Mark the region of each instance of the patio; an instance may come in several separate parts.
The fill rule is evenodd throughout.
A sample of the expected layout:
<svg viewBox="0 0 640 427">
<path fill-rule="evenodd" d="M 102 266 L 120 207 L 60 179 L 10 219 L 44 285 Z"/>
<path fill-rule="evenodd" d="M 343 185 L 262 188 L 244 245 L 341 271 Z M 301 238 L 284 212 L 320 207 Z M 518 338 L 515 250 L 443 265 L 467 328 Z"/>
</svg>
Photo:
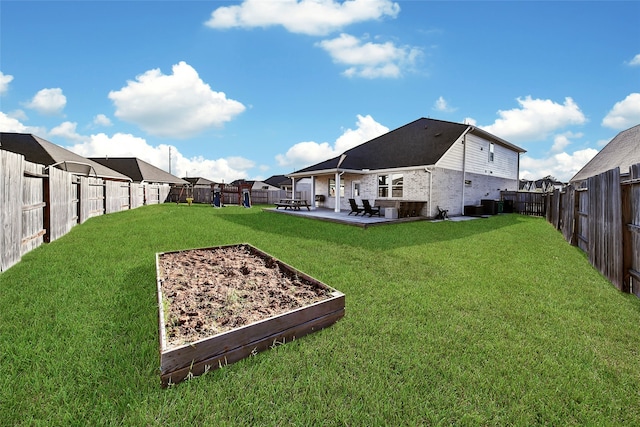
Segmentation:
<svg viewBox="0 0 640 427">
<path fill-rule="evenodd" d="M 380 225 L 408 222 L 423 221 L 439 222 L 443 220 L 430 219 L 425 217 L 411 217 L 392 219 L 376 216 L 372 217 L 359 215 L 349 215 L 350 210 L 343 210 L 337 213 L 333 209 L 323 208 L 318 208 L 309 211 L 305 210 L 296 210 L 269 208 L 263 208 L 264 211 L 282 214 L 304 217 L 325 221 L 357 226 L 364 228 Z M 482 217 L 460 216 L 448 218 L 449 221 L 463 221 L 481 218 Z"/>
</svg>

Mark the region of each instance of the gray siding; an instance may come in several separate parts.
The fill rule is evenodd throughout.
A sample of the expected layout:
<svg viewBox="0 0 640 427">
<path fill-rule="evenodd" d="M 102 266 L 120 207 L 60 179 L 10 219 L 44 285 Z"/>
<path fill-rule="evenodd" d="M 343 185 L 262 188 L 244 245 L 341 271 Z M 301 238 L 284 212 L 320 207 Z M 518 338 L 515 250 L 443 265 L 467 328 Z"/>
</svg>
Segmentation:
<svg viewBox="0 0 640 427">
<path fill-rule="evenodd" d="M 494 144 L 494 161 L 489 161 L 489 153 L 490 141 L 484 139 L 472 134 L 467 134 L 466 139 L 465 166 L 465 170 L 469 173 L 483 175 L 491 175 L 496 177 L 517 179 L 518 167 L 518 153 L 498 144 Z"/>
<path fill-rule="evenodd" d="M 436 164 L 437 167 L 444 168 L 452 170 L 456 170 L 463 171 L 463 156 L 464 148 L 463 139 L 461 138 L 454 143 L 450 148 Z"/>
</svg>

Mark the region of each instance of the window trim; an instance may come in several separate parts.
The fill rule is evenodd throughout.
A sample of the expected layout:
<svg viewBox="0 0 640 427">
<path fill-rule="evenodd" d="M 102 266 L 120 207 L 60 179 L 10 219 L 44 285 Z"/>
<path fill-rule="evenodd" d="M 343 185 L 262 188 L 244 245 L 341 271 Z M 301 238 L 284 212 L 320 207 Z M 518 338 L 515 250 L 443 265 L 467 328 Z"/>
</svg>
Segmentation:
<svg viewBox="0 0 640 427">
<path fill-rule="evenodd" d="M 377 193 L 379 198 L 398 199 L 402 199 L 404 195 L 404 172 L 391 172 L 384 174 L 377 174 Z M 384 178 L 386 184 L 382 185 L 380 184 L 382 178 Z M 399 192 L 399 195 L 393 195 Z M 382 196 L 382 193 L 387 194 Z M 394 186 L 394 180 L 396 183 Z M 398 181 L 401 184 L 397 184 Z"/>
<path fill-rule="evenodd" d="M 336 196 L 335 192 L 336 182 L 335 178 L 329 178 L 328 183 L 328 197 L 336 197 Z M 344 197 L 345 193 L 344 195 L 345 189 L 344 180 L 340 180 L 340 196 L 338 197 Z M 332 196 L 331 191 L 333 187 L 334 191 L 334 193 Z"/>
</svg>

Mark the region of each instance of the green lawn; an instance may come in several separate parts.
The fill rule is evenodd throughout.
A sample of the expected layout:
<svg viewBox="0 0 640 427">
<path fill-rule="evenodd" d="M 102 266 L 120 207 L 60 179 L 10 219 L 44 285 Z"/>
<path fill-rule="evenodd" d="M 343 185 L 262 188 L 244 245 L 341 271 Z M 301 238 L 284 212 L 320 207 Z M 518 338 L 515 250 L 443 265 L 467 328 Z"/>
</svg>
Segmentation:
<svg viewBox="0 0 640 427">
<path fill-rule="evenodd" d="M 640 425 L 640 299 L 619 292 L 590 266 L 584 254 L 570 245 L 543 219 L 509 215 L 464 222 L 413 222 L 365 229 L 249 209 L 164 204 L 93 218 L 52 244 L 41 246 L 0 276 L 0 425 L 122 425 L 126 426 L 309 425 Z M 331 327 L 165 390 L 160 388 L 155 273 L 155 252 L 248 242 L 347 294 L 345 317 Z"/>
</svg>

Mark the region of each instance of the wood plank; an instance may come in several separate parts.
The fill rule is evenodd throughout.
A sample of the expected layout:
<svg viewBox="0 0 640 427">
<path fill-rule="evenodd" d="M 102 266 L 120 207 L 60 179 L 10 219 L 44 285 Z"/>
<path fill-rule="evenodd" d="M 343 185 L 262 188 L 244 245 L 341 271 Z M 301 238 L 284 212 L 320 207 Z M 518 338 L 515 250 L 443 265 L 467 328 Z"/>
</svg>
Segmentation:
<svg viewBox="0 0 640 427">
<path fill-rule="evenodd" d="M 282 345 L 332 325 L 344 316 L 344 309 L 337 311 L 301 324 L 296 325 L 286 330 L 266 336 L 251 342 L 197 362 L 192 363 L 185 367 L 171 372 L 166 372 L 161 375 L 161 383 L 163 387 L 177 383 L 187 378 L 200 375 L 212 370 L 224 367 L 228 364 L 233 363 L 250 356 L 255 355 L 259 352 L 272 348 L 278 345 Z"/>
<path fill-rule="evenodd" d="M 45 235 L 46 234 L 46 230 L 42 229 L 37 233 L 31 236 L 26 237 L 22 239 L 21 243 L 23 244 L 35 239 L 39 238 Z"/>
<path fill-rule="evenodd" d="M 40 209 L 46 206 L 46 203 L 44 202 L 40 202 L 42 203 L 39 203 L 31 205 L 23 205 L 22 207 L 22 211 L 24 212 L 32 210 Z"/>
<path fill-rule="evenodd" d="M 338 293 L 329 299 L 277 316 L 260 321 L 186 345 L 173 349 L 163 348 L 161 359 L 161 372 L 164 373 L 188 366 L 194 362 L 198 362 L 224 353 L 247 343 L 256 341 L 268 336 L 285 331 L 298 325 L 337 311 L 344 309 L 344 294 Z"/>
<path fill-rule="evenodd" d="M 24 177 L 25 163 L 24 156 L 3 150 L 0 150 L 0 271 L 4 271 L 15 264 L 20 261 L 22 253 L 21 249 L 21 245 L 23 222 L 23 216 L 21 210 L 23 204 L 22 197 L 24 181 Z"/>
<path fill-rule="evenodd" d="M 280 271 L 297 276 L 302 279 L 319 285 L 331 291 L 331 295 L 324 300 L 275 316 L 268 318 L 187 344 L 175 347 L 168 347 L 164 315 L 164 304 L 162 292 L 162 277 L 160 267 L 160 255 L 185 251 L 179 251 L 160 253 L 156 254 L 157 293 L 159 314 L 158 319 L 160 343 L 160 361 L 162 384 L 166 385 L 170 381 L 175 383 L 190 375 L 197 375 L 203 373 L 217 363 L 227 364 L 269 347 L 269 342 L 287 340 L 302 336 L 332 324 L 344 315 L 345 295 L 336 290 L 249 244 L 219 246 L 210 248 L 199 248 L 198 250 L 211 250 L 236 246 L 246 246 L 253 255 L 267 258 L 277 263 Z"/>
</svg>

